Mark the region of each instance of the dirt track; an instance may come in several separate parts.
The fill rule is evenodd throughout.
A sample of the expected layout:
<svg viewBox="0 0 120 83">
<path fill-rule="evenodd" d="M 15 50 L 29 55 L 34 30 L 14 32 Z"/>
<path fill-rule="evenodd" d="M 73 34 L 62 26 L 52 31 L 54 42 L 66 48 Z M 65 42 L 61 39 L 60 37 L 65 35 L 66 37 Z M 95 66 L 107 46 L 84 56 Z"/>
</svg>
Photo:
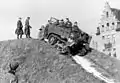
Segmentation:
<svg viewBox="0 0 120 83">
<path fill-rule="evenodd" d="M 81 68 L 83 68 L 88 72 L 92 74 L 94 74 L 92 75 L 96 77 L 101 80 L 102 80 L 107 83 L 120 83 L 117 79 L 113 79 L 115 78 L 111 76 L 108 72 L 101 68 L 100 68 L 98 71 L 96 67 L 93 66 L 96 65 L 96 63 L 95 65 L 92 61 L 88 61 L 90 60 L 85 58 L 86 57 L 82 57 L 78 55 L 74 56 L 73 57 L 73 58 L 76 62 L 77 63 L 83 67 Z"/>
</svg>

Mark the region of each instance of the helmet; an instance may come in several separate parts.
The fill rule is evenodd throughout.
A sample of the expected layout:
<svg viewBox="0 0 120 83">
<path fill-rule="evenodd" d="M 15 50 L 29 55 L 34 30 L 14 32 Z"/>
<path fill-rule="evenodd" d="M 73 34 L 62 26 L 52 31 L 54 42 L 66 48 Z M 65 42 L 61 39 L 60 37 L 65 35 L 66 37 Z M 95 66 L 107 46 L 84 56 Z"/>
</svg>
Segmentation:
<svg viewBox="0 0 120 83">
<path fill-rule="evenodd" d="M 77 22 L 73 22 L 76 24 L 77 24 Z"/>
<path fill-rule="evenodd" d="M 23 18 L 19 17 L 20 20 Z"/>
<path fill-rule="evenodd" d="M 66 18 L 66 20 L 69 20 L 69 18 Z"/>
<path fill-rule="evenodd" d="M 62 18 L 61 21 L 64 21 Z"/>
<path fill-rule="evenodd" d="M 27 19 L 30 19 L 30 17 L 27 17 Z"/>
</svg>

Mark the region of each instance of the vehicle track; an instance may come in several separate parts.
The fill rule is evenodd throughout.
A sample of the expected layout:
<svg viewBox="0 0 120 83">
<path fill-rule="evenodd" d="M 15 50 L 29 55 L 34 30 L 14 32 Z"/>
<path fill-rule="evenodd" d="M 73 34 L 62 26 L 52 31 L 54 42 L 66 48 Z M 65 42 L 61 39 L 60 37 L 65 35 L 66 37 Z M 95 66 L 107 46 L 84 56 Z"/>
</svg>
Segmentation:
<svg viewBox="0 0 120 83">
<path fill-rule="evenodd" d="M 102 71 L 102 73 L 99 71 L 95 69 L 93 65 L 96 65 L 92 62 L 91 62 L 87 59 L 78 55 L 75 56 L 72 56 L 72 57 L 75 61 L 76 63 L 80 65 L 88 72 L 93 74 L 93 75 L 101 80 L 102 80 L 107 83 L 120 83 L 120 82 L 119 82 L 114 79 L 112 79 L 112 77 L 105 74 L 107 74 L 104 70 L 104 74 Z M 101 70 L 102 70 L 102 69 L 101 68 Z"/>
</svg>

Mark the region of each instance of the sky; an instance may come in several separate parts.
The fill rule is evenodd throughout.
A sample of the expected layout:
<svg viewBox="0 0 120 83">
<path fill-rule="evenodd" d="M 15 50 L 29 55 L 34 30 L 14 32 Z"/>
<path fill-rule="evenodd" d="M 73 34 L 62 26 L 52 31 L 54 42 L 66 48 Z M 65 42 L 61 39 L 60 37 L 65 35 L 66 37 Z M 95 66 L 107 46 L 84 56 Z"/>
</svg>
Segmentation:
<svg viewBox="0 0 120 83">
<path fill-rule="evenodd" d="M 39 31 L 38 29 L 42 26 L 40 25 L 45 25 L 50 17 L 54 17 L 60 19 L 65 19 L 67 16 L 72 22 L 77 21 L 79 24 L 79 28 L 80 28 L 84 31 L 90 33 L 95 33 L 97 27 L 100 20 L 101 14 L 102 16 L 102 11 L 103 11 L 106 0 L 0 0 L 0 41 L 11 39 L 16 39 L 15 30 L 17 26 L 17 21 L 19 17 L 22 17 L 22 22 L 24 26 L 25 20 L 28 16 L 32 18 L 30 20 L 30 24 L 32 27 L 31 32 L 31 36 L 36 39 Z M 120 0 L 109 0 L 109 2 L 110 6 L 116 8 L 120 9 Z"/>
</svg>

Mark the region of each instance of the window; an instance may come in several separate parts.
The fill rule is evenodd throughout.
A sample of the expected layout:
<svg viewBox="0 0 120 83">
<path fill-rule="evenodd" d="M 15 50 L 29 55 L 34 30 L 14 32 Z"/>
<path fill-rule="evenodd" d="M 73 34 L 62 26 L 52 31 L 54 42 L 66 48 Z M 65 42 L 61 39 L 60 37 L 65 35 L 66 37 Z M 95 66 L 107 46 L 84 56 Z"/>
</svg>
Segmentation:
<svg viewBox="0 0 120 83">
<path fill-rule="evenodd" d="M 109 29 L 109 23 L 107 23 L 106 26 L 106 31 L 110 30 Z"/>
<path fill-rule="evenodd" d="M 107 23 L 108 28 L 109 27 L 109 23 Z"/>
<path fill-rule="evenodd" d="M 104 25 L 102 25 L 101 33 L 102 32 L 104 32 Z"/>
<path fill-rule="evenodd" d="M 114 29 L 114 27 L 115 23 L 113 21 L 111 28 L 113 31 Z"/>
<path fill-rule="evenodd" d="M 109 31 L 109 23 L 107 23 L 106 26 L 106 30 Z"/>
<path fill-rule="evenodd" d="M 113 25 L 115 25 L 114 21 L 112 24 Z"/>
<path fill-rule="evenodd" d="M 120 22 L 117 22 L 117 26 L 116 31 L 120 31 Z"/>
<path fill-rule="evenodd" d="M 105 36 L 102 36 L 103 41 L 105 38 Z"/>
<path fill-rule="evenodd" d="M 108 18 L 108 14 L 109 15 L 107 11 L 106 13 L 106 17 Z"/>
</svg>

